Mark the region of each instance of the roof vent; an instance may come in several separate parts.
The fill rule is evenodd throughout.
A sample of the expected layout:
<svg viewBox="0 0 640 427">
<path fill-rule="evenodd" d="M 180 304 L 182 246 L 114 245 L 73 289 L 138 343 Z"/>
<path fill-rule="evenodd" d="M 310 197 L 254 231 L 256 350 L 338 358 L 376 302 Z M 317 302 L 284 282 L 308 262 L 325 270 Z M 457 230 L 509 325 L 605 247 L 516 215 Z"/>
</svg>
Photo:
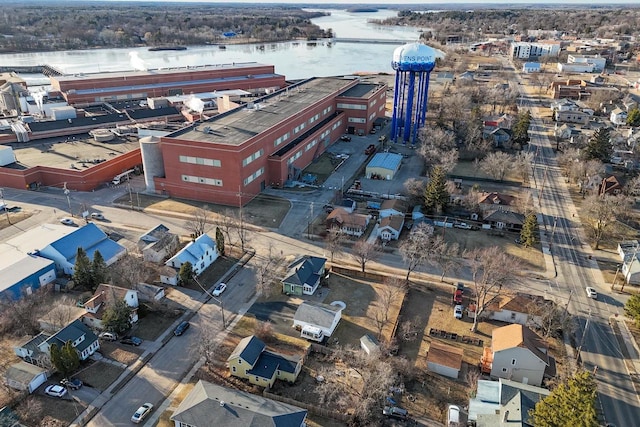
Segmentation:
<svg viewBox="0 0 640 427">
<path fill-rule="evenodd" d="M 223 407 L 225 406 L 225 403 L 222 399 L 220 402 L 220 406 Z"/>
</svg>

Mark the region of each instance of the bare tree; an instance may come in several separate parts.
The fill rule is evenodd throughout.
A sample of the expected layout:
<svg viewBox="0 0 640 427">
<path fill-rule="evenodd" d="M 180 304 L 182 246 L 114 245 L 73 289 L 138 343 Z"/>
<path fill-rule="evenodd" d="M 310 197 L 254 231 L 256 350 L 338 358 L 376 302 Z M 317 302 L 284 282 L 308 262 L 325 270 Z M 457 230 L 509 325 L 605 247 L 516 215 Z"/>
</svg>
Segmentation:
<svg viewBox="0 0 640 427">
<path fill-rule="evenodd" d="M 56 304 L 47 315 L 48 321 L 56 331 L 61 329 L 69 324 L 75 318 L 76 302 L 71 296 L 65 295 L 58 300 Z"/>
<path fill-rule="evenodd" d="M 469 366 L 465 378 L 468 385 L 469 395 L 470 397 L 474 397 L 477 390 L 478 381 L 481 375 L 479 369 L 475 367 Z"/>
<path fill-rule="evenodd" d="M 529 179 L 531 168 L 534 156 L 533 152 L 519 151 L 513 160 L 513 169 L 519 171 L 523 183 L 528 183 Z"/>
<path fill-rule="evenodd" d="M 567 314 L 566 309 L 559 307 L 555 302 L 548 300 L 542 301 L 534 301 L 527 305 L 527 311 L 532 317 L 534 324 L 541 333 L 543 337 L 547 338 L 551 336 L 558 337 L 558 332 L 569 333 L 572 328 L 573 322 Z"/>
<path fill-rule="evenodd" d="M 453 269 L 459 268 L 463 262 L 460 258 L 460 248 L 457 242 L 448 243 L 439 235 L 434 239 L 430 253 L 430 263 L 439 268 L 441 272 L 440 281 L 443 282 L 445 275 L 449 273 Z"/>
<path fill-rule="evenodd" d="M 487 155 L 481 162 L 481 169 L 495 180 L 503 181 L 505 177 L 513 168 L 514 160 L 512 156 L 503 152 L 494 152 Z"/>
<path fill-rule="evenodd" d="M 129 252 L 110 267 L 111 273 L 110 284 L 121 286 L 128 288 L 132 288 L 139 283 L 146 281 L 148 277 L 154 273 L 154 270 L 150 268 L 140 256 Z"/>
<path fill-rule="evenodd" d="M 244 251 L 249 240 L 249 231 L 243 217 L 242 211 L 237 213 L 234 213 L 233 218 L 233 229 L 238 240 L 240 242 L 241 250 Z"/>
<path fill-rule="evenodd" d="M 365 271 L 366 264 L 370 261 L 377 259 L 380 254 L 380 250 L 378 245 L 373 242 L 368 242 L 365 240 L 359 240 L 354 244 L 351 255 L 358 263 L 360 265 L 362 273 L 366 272 Z"/>
<path fill-rule="evenodd" d="M 0 298 L 0 333 L 9 333 L 16 336 L 29 335 L 33 335 L 39 332 L 39 324 L 37 320 L 41 310 L 41 303 L 50 291 L 48 288 L 42 288 L 30 295 L 23 295 L 18 301 L 8 298 Z"/>
<path fill-rule="evenodd" d="M 200 337 L 198 341 L 198 350 L 206 365 L 210 366 L 214 364 L 218 357 L 217 348 L 218 350 L 218 342 L 217 340 L 219 332 L 214 328 L 204 328 L 203 332 Z"/>
<path fill-rule="evenodd" d="M 285 259 L 274 247 L 273 243 L 269 242 L 268 251 L 266 255 L 255 255 L 256 275 L 257 280 L 256 287 L 256 294 L 259 296 L 276 294 L 276 291 L 281 290 L 277 285 L 282 274 L 282 269 Z"/>
<path fill-rule="evenodd" d="M 19 405 L 17 406 L 16 411 L 22 421 L 28 425 L 39 425 L 42 417 L 43 407 L 42 402 L 32 395 L 21 401 Z"/>
<path fill-rule="evenodd" d="M 449 173 L 455 166 L 458 159 L 458 153 L 454 133 L 435 126 L 431 126 L 420 129 L 420 144 L 418 152 L 424 160 L 429 170 L 438 165 Z"/>
<path fill-rule="evenodd" d="M 230 209 L 226 209 L 222 215 L 219 215 L 216 225 L 218 226 L 224 235 L 228 246 L 232 246 L 232 237 L 236 236 L 233 231 L 235 227 L 235 220 L 233 211 Z"/>
<path fill-rule="evenodd" d="M 342 250 L 342 245 L 345 240 L 345 234 L 337 228 L 331 228 L 328 232 L 325 241 L 325 249 L 329 252 L 331 256 L 330 261 L 333 265 L 334 257 L 335 255 L 339 255 Z"/>
<path fill-rule="evenodd" d="M 275 341 L 275 337 L 274 333 L 273 324 L 269 321 L 262 322 L 257 322 L 254 329 L 254 335 L 261 339 L 264 343 L 271 343 Z"/>
<path fill-rule="evenodd" d="M 475 301 L 474 321 L 471 330 L 476 332 L 479 318 L 487 307 L 499 293 L 503 286 L 507 286 L 514 280 L 516 272 L 520 270 L 517 261 L 497 247 L 488 247 L 490 248 L 475 249 L 468 253 L 469 267 L 471 271 L 474 291 Z"/>
<path fill-rule="evenodd" d="M 404 182 L 404 186 L 405 192 L 409 198 L 410 205 L 422 205 L 424 196 L 424 191 L 426 186 L 426 182 L 424 179 L 416 178 L 409 178 Z"/>
<path fill-rule="evenodd" d="M 425 223 L 420 223 L 413 229 L 407 239 L 401 242 L 399 246 L 399 251 L 407 267 L 407 271 L 405 279 L 408 283 L 410 275 L 418 266 L 422 264 L 428 259 L 430 251 L 424 249 L 429 246 L 432 239 L 434 227 Z"/>
<path fill-rule="evenodd" d="M 611 229 L 616 220 L 627 213 L 630 207 L 630 201 L 625 195 L 612 195 L 606 194 L 602 196 L 593 195 L 586 198 L 584 202 L 584 213 L 586 220 L 584 224 L 593 240 L 594 249 L 599 249 L 599 246 L 603 239 L 609 237 Z"/>
<path fill-rule="evenodd" d="M 394 277 L 387 277 L 384 281 L 382 286 L 377 294 L 374 311 L 374 318 L 378 331 L 378 339 L 382 339 L 382 331 L 389 321 L 389 312 L 393 303 L 401 298 L 401 297 L 406 291 L 406 282 Z"/>
<path fill-rule="evenodd" d="M 184 226 L 187 230 L 191 232 L 191 236 L 194 238 L 200 237 L 198 236 L 205 234 L 208 229 L 209 225 L 208 223 L 209 219 L 210 213 L 206 205 L 203 207 L 195 210 L 191 212 L 191 218 L 185 222 Z"/>
</svg>

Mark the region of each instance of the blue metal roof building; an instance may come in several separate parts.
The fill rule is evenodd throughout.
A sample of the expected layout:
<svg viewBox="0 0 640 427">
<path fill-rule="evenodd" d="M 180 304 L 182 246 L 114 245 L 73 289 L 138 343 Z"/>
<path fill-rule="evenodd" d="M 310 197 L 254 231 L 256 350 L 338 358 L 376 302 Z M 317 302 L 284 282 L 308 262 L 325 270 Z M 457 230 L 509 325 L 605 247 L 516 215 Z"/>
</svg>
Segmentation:
<svg viewBox="0 0 640 427">
<path fill-rule="evenodd" d="M 383 179 L 390 180 L 394 178 L 395 173 L 399 170 L 402 160 L 402 155 L 393 153 L 376 153 L 372 159 L 366 167 L 366 177 L 369 179 Z"/>
<path fill-rule="evenodd" d="M 0 246 L 0 298 L 4 298 L 16 300 L 49 283 L 56 279 L 55 265 L 53 261 L 34 255 L 19 253 L 11 246 L 4 244 Z"/>
</svg>

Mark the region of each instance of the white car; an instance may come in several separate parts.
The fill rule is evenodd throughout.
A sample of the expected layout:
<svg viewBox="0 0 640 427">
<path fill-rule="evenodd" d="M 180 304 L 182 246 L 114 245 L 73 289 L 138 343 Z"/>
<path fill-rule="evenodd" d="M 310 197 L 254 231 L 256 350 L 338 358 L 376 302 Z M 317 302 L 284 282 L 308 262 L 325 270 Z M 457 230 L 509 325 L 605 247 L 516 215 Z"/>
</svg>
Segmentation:
<svg viewBox="0 0 640 427">
<path fill-rule="evenodd" d="M 105 219 L 104 215 L 103 214 L 94 212 L 95 213 L 91 213 L 90 217 L 93 219 L 101 221 L 104 221 Z"/>
<path fill-rule="evenodd" d="M 214 295 L 212 296 L 218 297 L 226 290 L 227 286 L 225 283 L 219 283 L 215 288 L 212 294 Z"/>
<path fill-rule="evenodd" d="M 118 335 L 112 332 L 101 332 L 98 337 L 106 341 L 116 341 L 118 337 L 116 336 Z"/>
<path fill-rule="evenodd" d="M 60 398 L 66 395 L 67 391 L 65 387 L 55 384 L 57 385 L 50 385 L 46 387 L 45 392 L 47 395 Z"/>
<path fill-rule="evenodd" d="M 586 292 L 589 298 L 597 299 L 597 293 L 595 289 L 591 287 L 586 287 Z"/>
<path fill-rule="evenodd" d="M 456 305 L 454 308 L 454 317 L 457 319 L 462 319 L 463 317 L 463 306 L 461 305 Z"/>
<path fill-rule="evenodd" d="M 149 403 L 145 403 L 140 407 L 136 411 L 131 418 L 131 421 L 136 424 L 141 422 L 150 413 L 153 407 L 153 404 Z"/>
<path fill-rule="evenodd" d="M 455 426 L 459 425 L 460 421 L 460 407 L 456 405 L 450 405 L 448 406 L 447 417 L 447 425 L 451 426 Z"/>
<path fill-rule="evenodd" d="M 67 217 L 60 219 L 60 222 L 65 225 L 71 226 L 75 225 L 75 222 L 70 218 Z"/>
</svg>

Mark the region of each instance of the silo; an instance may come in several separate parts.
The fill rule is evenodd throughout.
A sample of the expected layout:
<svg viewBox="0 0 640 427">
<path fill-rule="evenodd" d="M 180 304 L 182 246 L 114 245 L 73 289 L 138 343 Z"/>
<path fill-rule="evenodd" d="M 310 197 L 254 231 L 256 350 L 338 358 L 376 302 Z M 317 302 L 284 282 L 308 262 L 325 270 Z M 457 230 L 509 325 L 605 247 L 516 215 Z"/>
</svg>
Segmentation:
<svg viewBox="0 0 640 427">
<path fill-rule="evenodd" d="M 393 112 L 391 130 L 391 139 L 396 143 L 399 137 L 405 145 L 409 141 L 412 145 L 416 143 L 418 129 L 424 126 L 426 118 L 429 80 L 430 73 L 435 67 L 436 50 L 426 45 L 417 42 L 407 44 L 397 48 L 393 54 L 392 67 L 396 72 Z"/>
<path fill-rule="evenodd" d="M 155 191 L 154 177 L 164 177 L 165 173 L 162 152 L 160 146 L 160 139 L 155 136 L 147 136 L 140 139 L 141 154 L 144 171 L 144 175 L 146 187 L 146 192 L 154 193 Z"/>
</svg>

